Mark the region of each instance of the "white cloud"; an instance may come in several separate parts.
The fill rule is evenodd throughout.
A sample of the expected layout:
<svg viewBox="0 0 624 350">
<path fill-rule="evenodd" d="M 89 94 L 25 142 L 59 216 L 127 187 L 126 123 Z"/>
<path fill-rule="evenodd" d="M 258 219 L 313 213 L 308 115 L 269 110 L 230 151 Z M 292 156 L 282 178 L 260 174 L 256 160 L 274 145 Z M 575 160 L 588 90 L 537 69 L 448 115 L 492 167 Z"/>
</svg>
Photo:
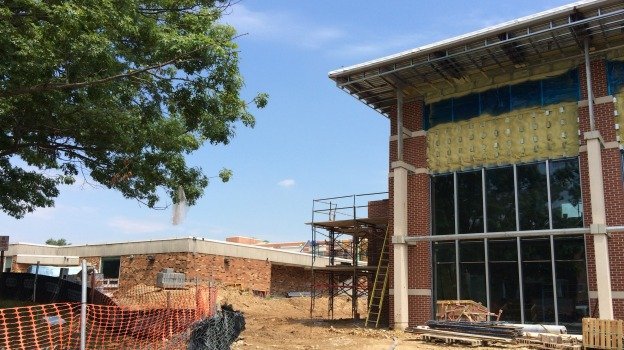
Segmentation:
<svg viewBox="0 0 624 350">
<path fill-rule="evenodd" d="M 169 229 L 169 226 L 163 223 L 152 221 L 154 220 L 142 220 L 130 219 L 122 217 L 116 217 L 108 220 L 108 226 L 119 230 L 125 233 L 150 233 L 162 231 Z"/>
<path fill-rule="evenodd" d="M 332 56 L 352 58 L 370 58 L 385 55 L 393 54 L 402 51 L 408 50 L 422 45 L 425 36 L 421 34 L 413 34 L 409 35 L 403 35 L 392 37 L 382 38 L 374 37 L 367 37 L 367 42 L 358 42 L 351 44 L 347 44 L 335 49 L 330 52 Z"/>
<path fill-rule="evenodd" d="M 88 206 L 69 206 L 61 204 L 55 204 L 55 207 L 48 207 L 38 208 L 32 213 L 26 215 L 31 218 L 39 220 L 46 220 L 59 219 L 62 215 L 69 216 L 83 216 L 92 214 L 98 211 L 94 207 Z"/>
<path fill-rule="evenodd" d="M 274 11 L 268 12 L 254 11 L 239 3 L 232 6 L 231 11 L 223 16 L 222 21 L 235 27 L 239 34 L 248 34 L 251 38 L 283 43 L 296 46 L 307 49 L 320 49 L 326 45 L 346 36 L 344 31 L 336 27 L 312 23 L 304 17 L 292 13 L 281 11 Z"/>
<path fill-rule="evenodd" d="M 278 182 L 277 185 L 281 187 L 288 188 L 294 187 L 296 183 L 294 179 L 285 179 L 283 180 Z"/>
</svg>

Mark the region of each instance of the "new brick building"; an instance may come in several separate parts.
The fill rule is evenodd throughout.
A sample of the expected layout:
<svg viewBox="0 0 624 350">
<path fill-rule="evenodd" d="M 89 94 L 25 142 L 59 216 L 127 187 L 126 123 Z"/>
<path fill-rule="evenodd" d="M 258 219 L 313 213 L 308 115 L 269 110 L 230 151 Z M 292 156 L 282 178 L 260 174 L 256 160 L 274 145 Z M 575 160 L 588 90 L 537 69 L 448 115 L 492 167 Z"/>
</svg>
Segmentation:
<svg viewBox="0 0 624 350">
<path fill-rule="evenodd" d="M 389 321 L 396 329 L 419 325 L 435 316 L 435 300 L 470 299 L 481 302 L 493 311 L 503 309 L 503 319 L 514 322 L 560 324 L 578 328 L 582 317 L 624 318 L 624 196 L 622 155 L 624 100 L 624 2 L 609 0 L 579 2 L 397 54 L 330 72 L 329 76 L 342 89 L 389 119 L 389 182 L 388 222 L 392 243 L 390 251 Z"/>
</svg>

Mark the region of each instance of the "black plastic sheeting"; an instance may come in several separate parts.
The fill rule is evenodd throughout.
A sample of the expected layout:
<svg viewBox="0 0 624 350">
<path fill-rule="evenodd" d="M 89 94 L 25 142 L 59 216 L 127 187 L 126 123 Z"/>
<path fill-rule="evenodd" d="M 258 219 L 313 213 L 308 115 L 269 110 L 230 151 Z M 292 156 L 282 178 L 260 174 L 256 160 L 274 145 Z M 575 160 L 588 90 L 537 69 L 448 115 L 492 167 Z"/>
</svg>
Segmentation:
<svg viewBox="0 0 624 350">
<path fill-rule="evenodd" d="M 611 95 L 618 93 L 624 85 L 624 62 L 620 61 L 607 61 L 607 73 L 608 89 L 608 93 Z"/>
<path fill-rule="evenodd" d="M 81 302 L 81 285 L 73 282 L 56 277 L 26 273 L 5 273 L 0 273 L 0 298 L 4 299 L 24 301 L 31 300 L 34 294 L 35 302 L 42 304 L 50 303 L 73 302 Z M 116 305 L 111 299 L 99 291 L 88 288 L 87 293 L 89 303 L 101 305 Z M 34 293 L 35 289 L 35 278 L 36 276 L 36 292 Z"/>
<path fill-rule="evenodd" d="M 580 90 L 578 70 L 573 69 L 563 74 L 539 80 L 528 81 L 517 84 L 490 89 L 482 92 L 443 100 L 429 104 L 425 106 L 425 129 L 444 123 L 470 119 L 486 113 L 494 116 L 512 111 L 517 109 L 547 105 L 570 101 L 578 101 L 580 97 Z M 614 84 L 624 85 L 624 64 L 619 65 L 612 65 Z"/>
<path fill-rule="evenodd" d="M 244 316 L 241 312 L 233 310 L 231 305 L 224 304 L 218 312 L 212 318 L 200 321 L 196 323 L 191 332 L 187 348 L 189 350 L 215 350 L 230 349 L 231 344 L 235 341 L 243 330 L 245 330 L 245 320 Z"/>
</svg>

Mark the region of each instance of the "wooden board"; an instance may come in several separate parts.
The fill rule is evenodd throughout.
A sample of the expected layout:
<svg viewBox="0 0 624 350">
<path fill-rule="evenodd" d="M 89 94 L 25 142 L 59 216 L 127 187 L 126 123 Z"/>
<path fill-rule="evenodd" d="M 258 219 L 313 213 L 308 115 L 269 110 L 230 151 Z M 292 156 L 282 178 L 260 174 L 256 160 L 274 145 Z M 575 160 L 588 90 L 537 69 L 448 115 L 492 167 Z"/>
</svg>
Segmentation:
<svg viewBox="0 0 624 350">
<path fill-rule="evenodd" d="M 431 342 L 441 341 L 447 344 L 457 343 L 466 344 L 470 346 L 481 346 L 483 342 L 478 339 L 446 335 L 438 334 L 434 334 L 424 333 L 421 338 L 426 341 Z"/>
<path fill-rule="evenodd" d="M 455 337 L 475 339 L 481 341 L 493 342 L 502 343 L 516 343 L 513 339 L 504 338 L 500 337 L 488 336 L 475 334 L 455 332 L 454 331 L 440 330 L 433 329 L 423 326 L 416 326 L 418 327 L 408 329 L 411 332 L 425 334 L 431 334 L 450 337 Z"/>
<path fill-rule="evenodd" d="M 623 349 L 623 325 L 624 321 L 620 320 L 606 320 L 590 318 L 584 318 L 582 321 L 583 347 L 587 348 L 594 349 Z"/>
</svg>

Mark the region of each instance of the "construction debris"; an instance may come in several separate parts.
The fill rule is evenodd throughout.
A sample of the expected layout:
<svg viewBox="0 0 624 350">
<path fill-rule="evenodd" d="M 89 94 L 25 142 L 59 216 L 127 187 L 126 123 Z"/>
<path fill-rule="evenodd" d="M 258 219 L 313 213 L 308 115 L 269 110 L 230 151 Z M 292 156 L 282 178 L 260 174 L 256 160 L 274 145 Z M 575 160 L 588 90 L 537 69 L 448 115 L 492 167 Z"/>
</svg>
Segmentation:
<svg viewBox="0 0 624 350">
<path fill-rule="evenodd" d="M 437 300 L 437 308 L 436 319 L 439 320 L 460 321 L 479 322 L 484 322 L 488 320 L 488 316 L 495 317 L 497 322 L 499 320 L 503 310 L 499 310 L 498 314 L 490 312 L 487 308 L 480 303 L 470 300 Z"/>
<path fill-rule="evenodd" d="M 561 335 L 553 334 L 535 333 L 527 332 L 524 337 L 517 339 L 519 343 L 532 348 L 543 349 L 577 350 L 582 349 L 582 337 L 571 335 Z"/>
</svg>

